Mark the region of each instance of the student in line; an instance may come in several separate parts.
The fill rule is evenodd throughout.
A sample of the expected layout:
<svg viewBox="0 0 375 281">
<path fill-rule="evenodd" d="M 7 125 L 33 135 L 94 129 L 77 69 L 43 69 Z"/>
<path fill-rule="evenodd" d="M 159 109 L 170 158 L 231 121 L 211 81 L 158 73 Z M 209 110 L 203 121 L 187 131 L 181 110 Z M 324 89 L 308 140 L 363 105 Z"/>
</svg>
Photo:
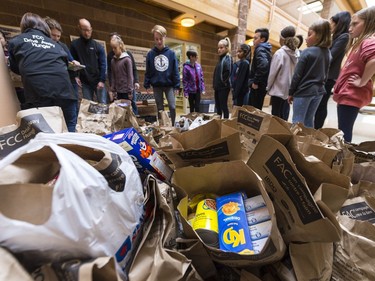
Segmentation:
<svg viewBox="0 0 375 281">
<path fill-rule="evenodd" d="M 367 105 L 371 102 L 373 94 L 373 83 L 372 78 L 375 74 L 375 6 L 367 8 L 363 9 L 353 15 L 351 21 L 349 29 L 350 38 L 348 58 L 342 68 L 334 89 L 333 99 L 337 102 L 338 128 L 344 132 L 344 140 L 351 143 L 354 124 L 360 108 Z"/>
<path fill-rule="evenodd" d="M 315 130 L 323 127 L 325 120 L 327 116 L 327 105 L 333 89 L 335 82 L 339 75 L 342 61 L 344 57 L 346 48 L 349 41 L 349 27 L 351 19 L 350 13 L 346 11 L 342 11 L 331 17 L 330 22 L 331 29 L 332 35 L 332 45 L 330 49 L 332 57 L 327 80 L 325 86 L 326 93 L 323 97 L 315 114 L 314 124 Z"/>
<path fill-rule="evenodd" d="M 302 52 L 295 69 L 290 88 L 288 100 L 291 105 L 293 102 L 293 111 L 292 124 L 301 123 L 307 127 L 313 128 L 314 124 L 314 118 L 316 110 L 319 105 L 320 101 L 325 93 L 324 85 L 327 78 L 331 57 L 329 49 L 331 45 L 331 38 L 330 25 L 327 20 L 318 20 L 312 24 L 309 28 L 306 40 L 307 48 Z"/>
<path fill-rule="evenodd" d="M 239 60 L 233 64 L 233 71 L 231 77 L 231 81 L 233 100 L 233 105 L 240 106 L 248 104 L 249 96 L 249 89 L 248 85 L 249 71 L 250 67 L 249 66 L 248 55 L 251 51 L 250 45 L 245 44 L 241 44 L 237 50 L 237 56 Z"/>
<path fill-rule="evenodd" d="M 191 113 L 200 111 L 200 106 L 201 94 L 205 96 L 205 88 L 203 72 L 201 65 L 197 61 L 198 53 L 194 50 L 188 50 L 186 54 L 188 60 L 184 63 L 183 68 L 183 89 L 185 98 L 188 98 L 190 110 Z"/>
<path fill-rule="evenodd" d="M 297 62 L 297 55 L 299 40 L 295 36 L 296 31 L 294 26 L 287 26 L 281 31 L 279 40 L 281 48 L 276 51 L 272 58 L 269 76 L 267 86 L 268 93 L 271 97 L 271 103 L 272 107 L 271 114 L 287 121 L 289 116 L 290 107 L 288 101 L 288 96 L 289 88 Z"/>
<path fill-rule="evenodd" d="M 218 50 L 219 60 L 214 69 L 213 82 L 214 93 L 215 101 L 215 105 L 217 113 L 221 118 L 227 119 L 229 118 L 228 99 L 230 91 L 230 77 L 232 69 L 232 59 L 230 54 L 231 50 L 231 40 L 227 37 L 218 42 Z"/>
</svg>

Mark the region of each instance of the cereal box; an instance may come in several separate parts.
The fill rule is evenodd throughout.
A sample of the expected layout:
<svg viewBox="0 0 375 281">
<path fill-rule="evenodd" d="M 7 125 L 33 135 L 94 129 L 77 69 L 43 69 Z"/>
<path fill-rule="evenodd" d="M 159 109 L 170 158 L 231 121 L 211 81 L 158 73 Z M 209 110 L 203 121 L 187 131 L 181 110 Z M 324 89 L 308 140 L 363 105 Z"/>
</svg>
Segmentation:
<svg viewBox="0 0 375 281">
<path fill-rule="evenodd" d="M 141 173 L 154 173 L 158 175 L 160 179 L 169 181 L 172 175 L 173 171 L 165 162 L 161 156 L 152 148 L 134 128 L 126 128 L 120 131 L 110 134 L 104 136 L 104 137 L 120 145 L 131 157 L 137 169 Z"/>
<path fill-rule="evenodd" d="M 250 255 L 254 254 L 249 230 L 248 228 L 242 193 L 234 193 L 218 197 L 216 200 L 218 213 L 219 235 L 219 241 L 221 250 L 239 253 L 239 254 Z"/>
</svg>

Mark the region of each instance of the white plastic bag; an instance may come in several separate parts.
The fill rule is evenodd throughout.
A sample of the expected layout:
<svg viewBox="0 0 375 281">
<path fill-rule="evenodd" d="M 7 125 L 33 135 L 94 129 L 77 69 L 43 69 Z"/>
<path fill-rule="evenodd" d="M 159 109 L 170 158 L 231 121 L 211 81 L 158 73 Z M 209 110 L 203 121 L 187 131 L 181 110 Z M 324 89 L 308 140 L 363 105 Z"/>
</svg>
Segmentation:
<svg viewBox="0 0 375 281">
<path fill-rule="evenodd" d="M 30 251 L 30 259 L 37 260 L 59 261 L 73 258 L 81 258 L 107 256 L 115 256 L 120 265 L 124 268 L 129 251 L 125 242 L 131 240 L 136 231 L 143 209 L 144 194 L 139 175 L 129 155 L 118 145 L 99 136 L 79 133 L 47 134 L 40 133 L 26 145 L 16 150 L 0 161 L 0 245 L 8 248 L 13 252 L 17 253 Z M 82 158 L 71 151 L 79 151 L 80 146 L 86 155 L 91 152 L 103 156 L 110 155 L 114 161 L 107 166 L 113 169 L 96 169 Z M 49 172 L 58 166 L 58 176 L 53 187 L 46 185 L 46 181 L 37 181 L 38 175 L 23 176 L 33 170 L 43 178 L 52 172 Z M 109 171 L 122 180 L 123 189 L 112 189 L 103 174 Z M 25 178 L 32 178 L 30 182 L 25 182 Z M 57 144 L 64 144 L 67 148 L 63 147 Z M 117 178 L 117 186 L 121 184 Z M 103 165 L 100 160 L 97 165 Z M 119 166 L 113 170 L 114 165 Z"/>
</svg>

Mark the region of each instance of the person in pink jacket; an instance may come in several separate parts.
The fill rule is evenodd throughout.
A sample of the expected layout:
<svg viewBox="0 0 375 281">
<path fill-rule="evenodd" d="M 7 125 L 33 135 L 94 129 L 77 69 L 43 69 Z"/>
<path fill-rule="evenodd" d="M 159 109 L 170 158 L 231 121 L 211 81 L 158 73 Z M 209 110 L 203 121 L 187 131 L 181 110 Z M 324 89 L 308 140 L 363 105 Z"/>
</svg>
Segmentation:
<svg viewBox="0 0 375 281">
<path fill-rule="evenodd" d="M 360 108 L 367 105 L 371 102 L 373 94 L 373 81 L 371 80 L 375 73 L 375 6 L 363 9 L 353 15 L 349 29 L 350 38 L 349 47 L 350 52 L 336 83 L 334 89 L 333 99 L 337 102 L 338 128 L 344 132 L 344 139 L 347 143 L 352 141 L 352 135 L 354 124 Z"/>
</svg>

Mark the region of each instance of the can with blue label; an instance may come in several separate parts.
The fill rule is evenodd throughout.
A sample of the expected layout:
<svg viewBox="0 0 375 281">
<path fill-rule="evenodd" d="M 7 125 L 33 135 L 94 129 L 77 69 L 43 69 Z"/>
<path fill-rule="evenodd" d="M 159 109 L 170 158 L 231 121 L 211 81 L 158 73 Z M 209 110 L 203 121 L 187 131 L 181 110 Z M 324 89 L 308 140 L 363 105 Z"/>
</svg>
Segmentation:
<svg viewBox="0 0 375 281">
<path fill-rule="evenodd" d="M 245 255 L 250 255 L 254 254 L 252 243 L 248 227 L 244 203 L 243 196 L 240 192 L 221 196 L 216 199 L 219 229 L 219 241 L 220 249 L 225 251 L 234 252 Z"/>
</svg>

